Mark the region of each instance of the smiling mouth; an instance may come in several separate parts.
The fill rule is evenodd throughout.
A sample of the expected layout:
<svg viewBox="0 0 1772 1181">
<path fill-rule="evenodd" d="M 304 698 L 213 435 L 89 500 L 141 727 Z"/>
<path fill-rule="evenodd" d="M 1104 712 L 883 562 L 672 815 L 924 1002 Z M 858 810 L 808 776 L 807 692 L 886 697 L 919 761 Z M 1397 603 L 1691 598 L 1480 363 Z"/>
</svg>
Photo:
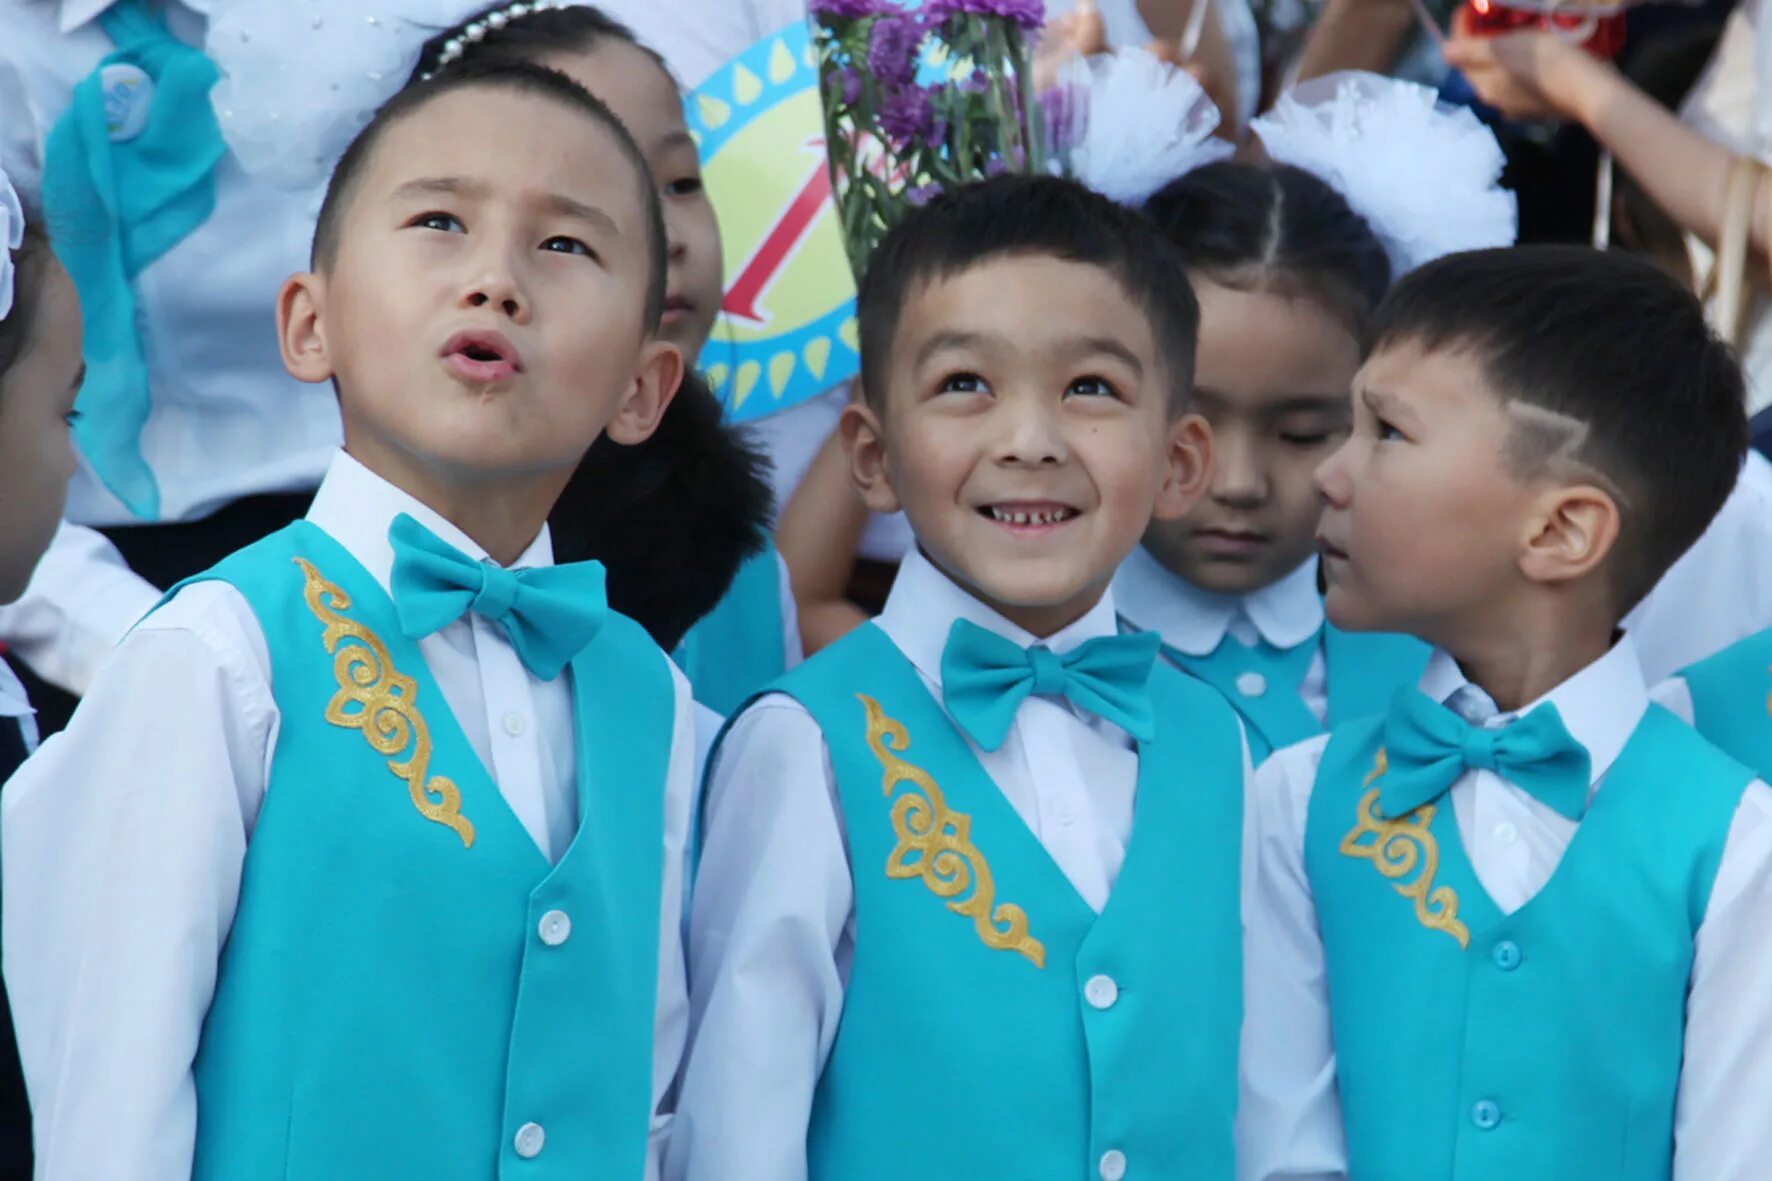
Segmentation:
<svg viewBox="0 0 1772 1181">
<path fill-rule="evenodd" d="M 1017 530 L 1045 529 L 1064 524 L 1080 516 L 1080 511 L 1070 506 L 1051 502 L 1028 503 L 1024 502 L 1010 502 L 985 506 L 977 510 L 984 516 L 998 524 Z"/>
<path fill-rule="evenodd" d="M 1346 552 L 1323 537 L 1318 535 L 1316 541 L 1319 554 L 1324 558 L 1346 561 L 1348 556 Z"/>
</svg>

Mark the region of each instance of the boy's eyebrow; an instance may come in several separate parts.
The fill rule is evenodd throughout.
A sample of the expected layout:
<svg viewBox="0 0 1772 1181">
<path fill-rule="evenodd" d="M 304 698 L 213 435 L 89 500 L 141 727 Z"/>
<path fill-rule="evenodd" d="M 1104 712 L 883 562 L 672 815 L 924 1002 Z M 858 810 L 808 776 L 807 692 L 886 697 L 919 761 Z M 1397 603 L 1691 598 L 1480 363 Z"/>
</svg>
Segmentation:
<svg viewBox="0 0 1772 1181">
<path fill-rule="evenodd" d="M 423 196 L 456 196 L 471 200 L 483 199 L 490 193 L 490 186 L 483 182 L 461 177 L 424 177 L 405 182 L 394 191 L 393 199 L 400 200 Z M 562 194 L 550 193 L 543 198 L 544 207 L 557 214 L 589 222 L 611 234 L 619 236 L 620 230 L 614 219 L 604 210 Z"/>
<path fill-rule="evenodd" d="M 679 129 L 663 135 L 656 143 L 656 147 L 661 150 L 685 146 L 695 147 L 695 141 L 686 129 Z"/>
<path fill-rule="evenodd" d="M 933 335 L 926 340 L 916 354 L 915 365 L 921 366 L 937 353 L 949 349 L 966 349 L 983 343 L 984 337 L 975 333 L 944 331 Z"/>
<path fill-rule="evenodd" d="M 1305 394 L 1287 395 L 1263 407 L 1265 413 L 1278 416 L 1294 413 L 1341 410 L 1351 410 L 1351 396 L 1345 393 L 1335 394 Z"/>
<path fill-rule="evenodd" d="M 1104 355 L 1113 357 L 1126 364 L 1141 380 L 1145 372 L 1145 365 L 1134 350 L 1114 337 L 1092 336 L 1074 339 L 1070 344 L 1070 351 L 1079 356 Z"/>
<path fill-rule="evenodd" d="M 1412 422 L 1416 421 L 1415 412 L 1401 399 L 1368 386 L 1361 386 L 1358 391 L 1359 397 L 1375 415 L 1382 418 L 1393 419 L 1402 419 Z"/>
</svg>

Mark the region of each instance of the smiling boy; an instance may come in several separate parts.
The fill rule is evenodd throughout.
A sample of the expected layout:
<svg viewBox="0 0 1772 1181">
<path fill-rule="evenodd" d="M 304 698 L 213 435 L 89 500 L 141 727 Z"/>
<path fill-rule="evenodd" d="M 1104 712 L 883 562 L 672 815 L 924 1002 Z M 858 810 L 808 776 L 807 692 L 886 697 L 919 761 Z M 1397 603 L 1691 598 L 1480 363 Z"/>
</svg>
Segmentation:
<svg viewBox="0 0 1772 1181">
<path fill-rule="evenodd" d="M 601 566 L 553 563 L 546 515 L 593 439 L 643 440 L 670 399 L 683 367 L 675 348 L 656 339 L 665 268 L 659 209 L 644 163 L 618 120 L 565 76 L 531 66 L 463 67 L 406 89 L 378 113 L 339 163 L 318 221 L 312 269 L 284 285 L 277 318 L 285 364 L 299 379 L 337 384 L 346 436 L 307 517 L 176 590 L 117 650 L 72 722 L 15 780 L 4 799 L 6 950 L 44 1177 L 484 1178 L 521 1168 L 636 1178 L 655 1168 L 687 1007 L 678 930 L 693 744 L 687 685 L 637 625 L 605 609 Z"/>
<path fill-rule="evenodd" d="M 1136 215 L 1067 181 L 1005 177 L 940 197 L 892 231 L 872 261 L 859 297 L 865 400 L 847 410 L 843 430 L 855 480 L 874 511 L 905 511 L 918 537 L 880 618 L 791 673 L 735 719 L 712 766 L 692 923 L 692 1041 L 666 1173 L 712 1181 L 942 1177 L 1230 1177 L 1236 1085 L 1243 764 L 1236 718 L 1210 689 L 1157 662 L 1154 636 L 1120 635 L 1108 582 L 1153 515 L 1181 514 L 1203 487 L 1210 441 L 1187 408 L 1198 310 L 1170 248 Z"/>
<path fill-rule="evenodd" d="M 1355 379 L 1352 436 L 1318 471 L 1328 614 L 1341 627 L 1406 631 L 1437 647 L 1418 688 L 1402 691 L 1388 714 L 1278 752 L 1256 778 L 1256 872 L 1249 907 L 1241 1177 L 1256 1179 L 1734 1181 L 1763 1177 L 1772 1142 L 1763 1100 L 1772 1082 L 1772 790 L 1652 701 L 1623 618 L 1699 536 L 1728 496 L 1746 444 L 1741 377 L 1729 349 L 1710 333 L 1697 300 L 1641 260 L 1575 247 L 1535 247 L 1452 256 L 1405 277 L 1375 315 L 1373 351 Z"/>
</svg>

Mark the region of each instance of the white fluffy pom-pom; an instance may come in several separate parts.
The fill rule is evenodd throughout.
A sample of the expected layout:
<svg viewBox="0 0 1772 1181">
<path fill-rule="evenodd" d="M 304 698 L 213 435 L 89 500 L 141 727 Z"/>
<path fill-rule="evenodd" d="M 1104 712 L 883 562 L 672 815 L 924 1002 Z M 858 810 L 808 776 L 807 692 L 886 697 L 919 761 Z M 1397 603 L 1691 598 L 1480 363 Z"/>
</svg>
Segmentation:
<svg viewBox="0 0 1772 1181">
<path fill-rule="evenodd" d="M 250 174 L 279 186 L 298 190 L 318 184 L 375 111 L 406 82 L 427 40 L 485 6 L 482 0 L 318 0 L 216 0 L 211 15 L 204 48 L 223 73 L 211 96 L 223 135 L 236 158 Z"/>
<path fill-rule="evenodd" d="M 13 307 L 16 266 L 11 253 L 22 246 L 25 224 L 21 202 L 5 171 L 0 168 L 0 320 L 4 320 Z"/>
<path fill-rule="evenodd" d="M 1498 184 L 1506 160 L 1493 133 L 1467 108 L 1443 104 L 1429 87 L 1359 72 L 1342 72 L 1304 83 L 1280 97 L 1273 110 L 1254 119 L 1252 127 L 1271 159 L 1307 170 L 1338 190 L 1385 245 L 1395 278 L 1444 254 L 1514 243 L 1519 229 L 1516 196 Z"/>
<path fill-rule="evenodd" d="M 1070 62 L 1058 82 L 1079 105 L 1080 130 L 1071 148 L 1071 169 L 1077 180 L 1123 204 L 1139 205 L 1167 183 L 1201 165 L 1231 156 L 1234 147 L 1213 135 L 1221 115 L 1194 77 L 1141 49 L 1125 49 Z"/>
</svg>

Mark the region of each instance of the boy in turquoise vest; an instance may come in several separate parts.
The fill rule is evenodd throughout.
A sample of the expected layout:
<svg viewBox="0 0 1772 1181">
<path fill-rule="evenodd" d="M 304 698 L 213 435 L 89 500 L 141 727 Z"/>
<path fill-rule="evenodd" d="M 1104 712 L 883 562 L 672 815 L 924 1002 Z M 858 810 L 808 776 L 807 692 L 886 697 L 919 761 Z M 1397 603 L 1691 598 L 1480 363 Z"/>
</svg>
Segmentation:
<svg viewBox="0 0 1772 1181">
<path fill-rule="evenodd" d="M 662 221 L 643 160 L 618 120 L 574 82 L 537 66 L 467 66 L 406 88 L 376 115 L 338 164 L 316 230 L 313 272 L 291 277 L 278 298 L 284 363 L 303 381 L 336 381 L 347 437 L 307 517 L 175 590 L 116 652 L 73 721 L 7 791 L 3 833 L 8 917 L 6 958 L 19 1016 L 42 1175 L 149 1178 L 640 1178 L 656 1167 L 687 1011 L 678 929 L 694 748 L 687 684 L 638 626 L 606 609 L 600 565 L 554 565 L 545 519 L 577 463 L 599 435 L 630 443 L 650 434 L 683 372 L 678 351 L 657 339 L 664 272 Z"/>
<path fill-rule="evenodd" d="M 1375 315 L 1373 351 L 1355 379 L 1352 436 L 1318 471 L 1328 612 L 1339 627 L 1412 633 L 1437 647 L 1418 688 L 1399 692 L 1389 712 L 1277 753 L 1256 777 L 1256 872 L 1249 909 L 1241 1172 L 1245 1178 L 1355 1178 L 1388 1181 L 1563 1179 L 1743 1181 L 1764 1176 L 1772 1139 L 1763 1104 L 1772 1079 L 1772 791 L 1651 699 L 1632 644 L 1617 623 L 1704 530 L 1728 495 L 1745 448 L 1742 380 L 1729 350 L 1710 333 L 1697 300 L 1643 261 L 1575 247 L 1535 247 L 1452 256 L 1405 277 Z"/>
<path fill-rule="evenodd" d="M 737 716 L 712 760 L 691 929 L 692 1040 L 665 1172 L 702 1181 L 869 1181 L 891 1177 L 1232 1178 L 1238 1028 L 1244 763 L 1236 717 L 1212 689 L 1157 661 L 1158 637 L 1120 633 L 1109 582 L 1152 516 L 1180 514 L 1203 489 L 1210 438 L 1187 408 L 1198 308 L 1170 249 L 1139 216 L 1066 180 L 1002 177 L 937 198 L 891 232 L 871 262 L 859 299 L 865 400 L 846 410 L 843 429 L 854 479 L 874 512 L 905 511 L 918 539 L 880 617 L 790 673 Z"/>
</svg>

